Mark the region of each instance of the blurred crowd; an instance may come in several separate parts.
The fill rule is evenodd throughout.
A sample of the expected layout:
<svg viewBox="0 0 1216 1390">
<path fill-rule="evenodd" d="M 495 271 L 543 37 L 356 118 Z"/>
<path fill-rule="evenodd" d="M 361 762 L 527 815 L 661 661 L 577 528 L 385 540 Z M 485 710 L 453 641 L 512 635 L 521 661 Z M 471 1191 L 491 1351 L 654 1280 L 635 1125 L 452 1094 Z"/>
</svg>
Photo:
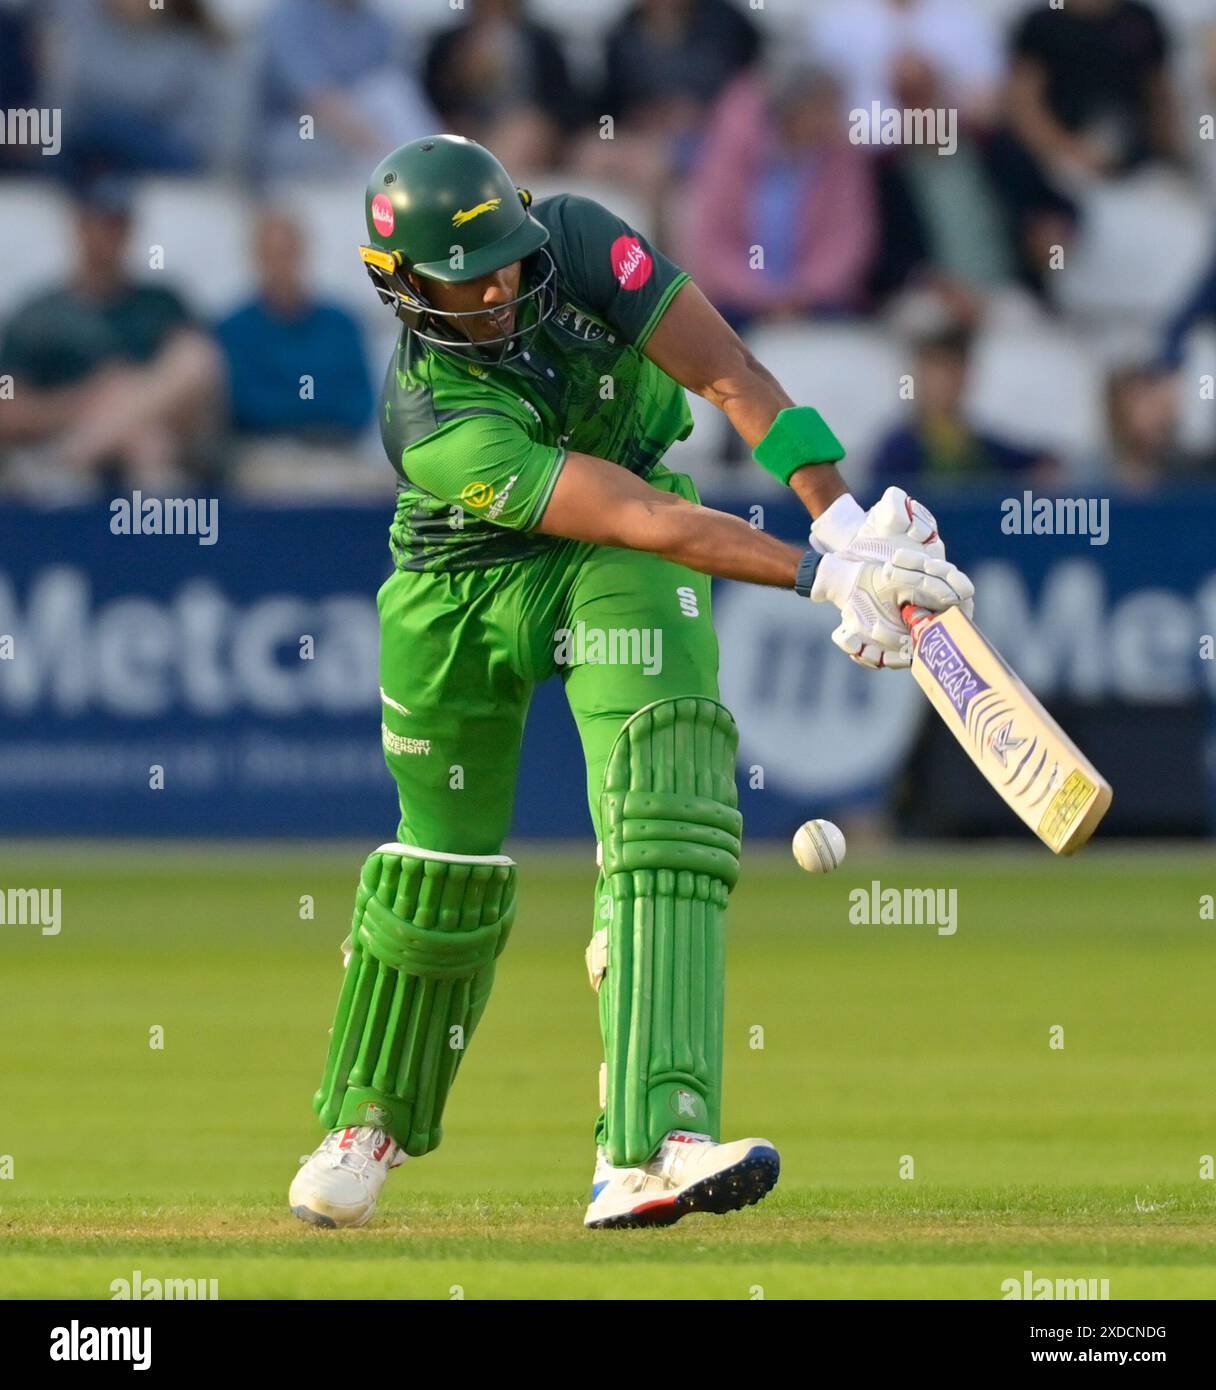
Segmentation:
<svg viewBox="0 0 1216 1390">
<path fill-rule="evenodd" d="M 493 149 L 521 183 L 591 192 L 635 220 L 693 275 L 734 326 L 811 378 L 787 383 L 834 418 L 834 400 L 815 389 L 814 365 L 848 348 L 860 365 L 850 381 L 877 423 L 857 465 L 869 479 L 961 483 L 1017 476 L 1049 488 L 1083 479 L 1147 491 L 1174 479 L 1216 477 L 1216 404 L 1202 366 L 1216 316 L 1216 18 L 1181 0 L 851 0 L 749 6 L 745 0 L 590 0 L 564 7 L 518 0 L 162 0 L 0 0 L 0 108 L 62 111 L 61 148 L 49 159 L 34 144 L 0 143 L 0 204 L 19 181 L 51 183 L 70 215 L 72 249 L 58 278 L 5 294 L 0 334 L 0 488 L 53 497 L 117 482 L 156 490 L 203 478 L 253 491 L 306 495 L 361 486 L 374 451 L 375 343 L 352 307 L 321 293 L 307 273 L 310 186 L 350 187 L 353 281 L 363 178 L 390 147 L 440 129 L 472 136 Z M 131 229 L 141 190 L 166 179 L 239 187 L 248 205 L 248 294 L 217 315 L 195 309 L 173 272 L 132 257 Z M 1040 341 L 1085 364 L 1101 426 L 1070 452 L 1033 385 Z M 881 114 L 942 113 L 933 138 L 883 142 Z M 729 477 L 740 452 L 721 430 L 702 439 L 697 463 L 711 480 Z M 903 390 L 866 371 L 865 361 L 892 361 Z"/>
</svg>

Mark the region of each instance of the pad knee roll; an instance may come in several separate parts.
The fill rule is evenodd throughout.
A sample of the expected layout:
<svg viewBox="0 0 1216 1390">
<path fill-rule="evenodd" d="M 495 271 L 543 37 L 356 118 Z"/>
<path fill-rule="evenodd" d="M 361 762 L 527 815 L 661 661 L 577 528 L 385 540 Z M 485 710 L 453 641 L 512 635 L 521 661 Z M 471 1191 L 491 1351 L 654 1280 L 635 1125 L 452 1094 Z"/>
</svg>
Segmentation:
<svg viewBox="0 0 1216 1390">
<path fill-rule="evenodd" d="M 602 793 L 603 885 L 612 902 L 599 1004 L 605 1051 L 604 1143 L 612 1163 L 626 1166 L 646 1161 L 671 1129 L 689 1129 L 719 1136 L 726 898 L 737 880 L 742 826 L 734 780 L 737 729 L 729 711 L 712 699 L 689 697 L 659 702 L 638 712 L 623 727 L 610 754 Z"/>
<path fill-rule="evenodd" d="M 365 862 L 356 896 L 349 957 L 324 1075 L 313 1103 L 326 1129 L 365 1124 L 385 1130 L 412 1156 L 430 1151 L 441 1141 L 443 1108 L 462 1055 L 488 1000 L 497 960 L 508 938 L 515 907 L 515 865 L 507 856 L 461 856 L 390 843 L 379 848 Z"/>
</svg>

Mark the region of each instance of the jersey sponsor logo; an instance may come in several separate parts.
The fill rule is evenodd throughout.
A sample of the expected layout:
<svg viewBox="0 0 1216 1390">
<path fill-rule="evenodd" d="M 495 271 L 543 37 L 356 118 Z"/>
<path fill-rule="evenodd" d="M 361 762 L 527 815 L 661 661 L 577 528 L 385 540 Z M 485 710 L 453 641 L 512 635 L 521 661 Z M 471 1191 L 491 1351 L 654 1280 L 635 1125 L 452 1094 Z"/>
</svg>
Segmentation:
<svg viewBox="0 0 1216 1390">
<path fill-rule="evenodd" d="M 491 484 L 480 482 L 475 482 L 465 485 L 460 495 L 461 501 L 468 506 L 475 508 L 487 507 L 495 498 L 495 490 Z"/>
<path fill-rule="evenodd" d="M 372 199 L 371 212 L 373 224 L 377 232 L 383 236 L 391 235 L 395 226 L 395 215 L 393 207 L 388 197 L 383 194 L 378 194 Z"/>
<path fill-rule="evenodd" d="M 519 475 L 511 475 L 504 486 L 502 487 L 492 505 L 486 513 L 486 519 L 493 521 L 500 515 L 508 499 L 514 483 Z"/>
<path fill-rule="evenodd" d="M 419 755 L 428 756 L 431 752 L 431 740 L 397 735 L 382 722 L 381 726 L 382 746 L 386 753 L 397 755 Z"/>
<path fill-rule="evenodd" d="M 497 211 L 500 207 L 502 202 L 501 196 L 483 202 L 468 210 L 457 210 L 452 216 L 452 225 L 458 228 L 486 213 Z"/>
<path fill-rule="evenodd" d="M 653 258 L 636 236 L 623 236 L 616 239 L 611 247 L 610 258 L 619 285 L 626 291 L 636 291 L 643 287 L 651 277 L 654 267 Z"/>
<path fill-rule="evenodd" d="M 690 586 L 681 586 L 675 591 L 684 616 L 694 618 L 699 616 L 699 606 L 696 591 Z"/>
</svg>

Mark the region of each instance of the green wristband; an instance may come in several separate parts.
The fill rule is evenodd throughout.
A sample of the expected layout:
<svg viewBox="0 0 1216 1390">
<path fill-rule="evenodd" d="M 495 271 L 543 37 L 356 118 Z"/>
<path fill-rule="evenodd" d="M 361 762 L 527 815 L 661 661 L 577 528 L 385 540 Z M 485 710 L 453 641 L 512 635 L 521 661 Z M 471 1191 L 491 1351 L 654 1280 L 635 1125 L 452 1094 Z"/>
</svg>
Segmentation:
<svg viewBox="0 0 1216 1390">
<path fill-rule="evenodd" d="M 786 407 L 779 412 L 766 434 L 753 451 L 753 458 L 787 486 L 792 473 L 809 464 L 836 462 L 845 458 L 845 449 L 816 409 L 806 406 Z"/>
</svg>

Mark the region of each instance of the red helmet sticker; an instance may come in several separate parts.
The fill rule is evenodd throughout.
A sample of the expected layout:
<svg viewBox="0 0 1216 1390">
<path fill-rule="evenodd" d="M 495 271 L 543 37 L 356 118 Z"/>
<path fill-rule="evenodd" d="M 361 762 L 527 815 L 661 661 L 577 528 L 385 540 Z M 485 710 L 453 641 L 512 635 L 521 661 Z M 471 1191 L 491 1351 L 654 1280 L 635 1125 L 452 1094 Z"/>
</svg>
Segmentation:
<svg viewBox="0 0 1216 1390">
<path fill-rule="evenodd" d="M 386 237 L 392 234 L 395 224 L 394 209 L 388 197 L 383 194 L 378 194 L 372 199 L 371 210 L 373 225 L 379 234 Z"/>
<path fill-rule="evenodd" d="M 623 236 L 616 239 L 611 248 L 611 260 L 618 283 L 624 290 L 635 291 L 644 286 L 651 277 L 654 267 L 653 259 L 636 236 Z"/>
</svg>

